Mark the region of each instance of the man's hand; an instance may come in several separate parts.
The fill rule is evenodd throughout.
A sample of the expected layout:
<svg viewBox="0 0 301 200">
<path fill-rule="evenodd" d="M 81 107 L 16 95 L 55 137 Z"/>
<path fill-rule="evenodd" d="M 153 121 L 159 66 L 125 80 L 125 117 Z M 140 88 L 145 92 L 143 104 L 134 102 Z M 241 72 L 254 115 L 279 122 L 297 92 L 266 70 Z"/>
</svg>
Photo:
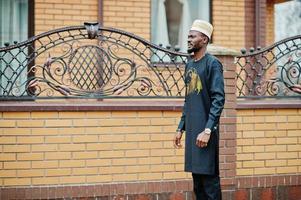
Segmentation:
<svg viewBox="0 0 301 200">
<path fill-rule="evenodd" d="M 182 147 L 181 143 L 182 133 L 183 135 L 182 131 L 177 131 L 177 132 L 174 137 L 173 144 L 174 142 L 174 147 L 177 148 L 181 148 Z"/>
<path fill-rule="evenodd" d="M 200 133 L 197 137 L 196 144 L 198 147 L 202 148 L 206 147 L 210 138 L 210 134 L 206 134 L 205 131 L 204 129 L 204 131 Z"/>
</svg>

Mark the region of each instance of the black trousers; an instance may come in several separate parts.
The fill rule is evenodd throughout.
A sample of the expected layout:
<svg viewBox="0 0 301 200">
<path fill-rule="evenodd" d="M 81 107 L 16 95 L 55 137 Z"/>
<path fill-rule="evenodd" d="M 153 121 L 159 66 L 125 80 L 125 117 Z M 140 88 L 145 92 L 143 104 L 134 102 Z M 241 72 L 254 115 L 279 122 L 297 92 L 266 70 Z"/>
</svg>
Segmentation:
<svg viewBox="0 0 301 200">
<path fill-rule="evenodd" d="M 222 198 L 221 194 L 220 179 L 219 175 L 210 175 L 196 174 L 192 173 L 193 181 L 193 186 L 194 192 L 196 196 L 196 200 L 221 200 Z"/>
</svg>

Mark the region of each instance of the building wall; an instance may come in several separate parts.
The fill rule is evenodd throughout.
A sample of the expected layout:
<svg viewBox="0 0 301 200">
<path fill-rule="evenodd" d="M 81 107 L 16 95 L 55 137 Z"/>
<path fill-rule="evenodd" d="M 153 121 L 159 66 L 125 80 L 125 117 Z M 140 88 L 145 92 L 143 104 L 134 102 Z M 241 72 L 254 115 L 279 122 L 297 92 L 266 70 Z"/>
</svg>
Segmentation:
<svg viewBox="0 0 301 200">
<path fill-rule="evenodd" d="M 129 1 L 127 0 L 122 1 L 112 0 L 104 0 L 104 13 L 103 11 L 104 19 L 104 26 L 109 26 L 114 27 L 132 32 L 148 40 L 151 38 L 150 31 L 151 5 L 149 0 L 138 1 L 136 0 Z M 227 2 L 220 0 L 214 0 L 212 5 L 213 9 L 212 15 L 214 28 L 213 43 L 217 45 L 224 46 L 229 48 L 240 49 L 244 44 L 244 2 L 238 0 Z"/>
<path fill-rule="evenodd" d="M 35 0 L 35 16 L 34 20 L 35 24 L 35 35 L 61 27 L 79 25 L 83 25 L 84 22 L 94 22 L 98 20 L 98 0 Z"/>
<path fill-rule="evenodd" d="M 98 0 L 35 0 L 35 33 L 37 34 L 57 28 L 74 25 L 81 25 L 85 22 L 93 22 L 98 21 Z M 150 0 L 134 0 L 130 1 L 126 0 L 121 1 L 113 0 L 103 0 L 103 24 L 104 26 L 116 28 L 128 31 L 136 34 L 150 41 Z"/>
<path fill-rule="evenodd" d="M 128 31 L 129 32 L 134 33 L 147 40 L 150 40 L 151 22 L 151 5 L 150 0 L 103 0 L 103 20 L 104 26 L 116 28 Z"/>
<path fill-rule="evenodd" d="M 240 0 L 225 1 L 221 0 L 213 0 L 212 5 L 212 20 L 214 28 L 213 41 L 214 44 L 234 49 L 239 50 L 246 45 L 244 40 L 245 36 L 245 2 Z"/>
<path fill-rule="evenodd" d="M 239 50 L 244 47 L 251 48 L 255 42 L 254 36 L 255 32 L 255 17 L 254 2 L 248 0 L 244 1 L 238 0 L 227 1 L 217 0 L 213 0 L 212 5 L 212 21 L 214 26 L 213 43 L 222 46 Z M 98 21 L 98 0 L 35 0 L 35 35 L 44 32 L 57 28 L 74 25 L 81 25 L 85 22 Z M 151 27 L 150 21 L 151 17 L 151 5 L 150 0 L 103 0 L 103 25 L 107 27 L 112 27 L 128 31 L 138 35 L 148 40 L 151 39 L 150 31 Z M 261 6 L 262 8 L 267 10 L 266 22 L 261 24 L 266 28 L 267 35 L 260 39 L 266 42 L 263 46 L 272 44 L 273 38 L 273 8 L 274 2 L 269 1 L 266 8 L 262 3 Z M 263 26 L 260 30 L 263 31 Z"/>
<path fill-rule="evenodd" d="M 300 151 L 301 147 L 301 137 L 300 133 L 301 127 L 301 109 L 247 109 L 245 110 L 238 110 L 237 115 L 237 162 L 236 171 L 238 176 L 249 176 L 272 175 L 295 174 L 301 174 L 301 155 Z"/>
<path fill-rule="evenodd" d="M 301 127 L 301 109 L 286 109 L 282 108 L 262 109 L 252 109 L 244 108 L 237 111 L 237 150 L 236 173 L 237 187 L 234 199 L 245 199 L 249 200 L 258 199 L 282 199 L 293 200 L 301 198 L 301 156 L 300 152 L 301 146 L 301 137 L 300 133 Z"/>
<path fill-rule="evenodd" d="M 107 196 L 124 197 L 152 199 L 151 198 L 191 199 L 191 177 L 189 173 L 183 172 L 183 149 L 175 150 L 171 142 L 181 111 L 161 111 L 85 111 L 1 112 L 1 127 L 0 150 L 2 199 L 13 199 L 26 194 L 26 199 L 37 198 L 49 198 Z M 254 199 L 254 195 L 260 199 L 271 198 L 297 199 L 301 197 L 300 189 L 301 143 L 300 135 L 301 123 L 300 119 L 301 109 L 245 109 L 237 110 L 237 130 L 231 126 L 235 112 L 228 106 L 232 103 L 228 102 L 222 119 L 220 149 L 220 162 L 224 199 Z M 232 135 L 236 136 L 236 140 L 231 139 Z"/>
<path fill-rule="evenodd" d="M 1 186 L 23 186 L 52 185 L 85 184 L 120 182 L 181 179 L 191 178 L 189 174 L 183 172 L 183 149 L 175 150 L 172 144 L 172 140 L 180 114 L 179 112 L 165 111 L 154 112 L 150 111 L 104 111 L 92 112 L 6 112 L 0 113 L 1 119 L 0 125 L 1 129 L 1 136 L 0 140 L 1 148 Z"/>
</svg>

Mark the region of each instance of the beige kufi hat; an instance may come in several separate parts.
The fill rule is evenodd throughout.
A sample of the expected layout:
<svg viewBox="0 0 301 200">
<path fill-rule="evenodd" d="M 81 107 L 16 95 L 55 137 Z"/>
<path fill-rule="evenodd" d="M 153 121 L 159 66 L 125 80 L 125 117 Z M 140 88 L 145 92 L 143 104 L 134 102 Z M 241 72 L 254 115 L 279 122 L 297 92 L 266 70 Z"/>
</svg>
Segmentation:
<svg viewBox="0 0 301 200">
<path fill-rule="evenodd" d="M 195 20 L 192 25 L 192 26 L 190 30 L 198 31 L 204 34 L 210 39 L 213 31 L 213 26 L 209 23 L 203 20 Z"/>
</svg>

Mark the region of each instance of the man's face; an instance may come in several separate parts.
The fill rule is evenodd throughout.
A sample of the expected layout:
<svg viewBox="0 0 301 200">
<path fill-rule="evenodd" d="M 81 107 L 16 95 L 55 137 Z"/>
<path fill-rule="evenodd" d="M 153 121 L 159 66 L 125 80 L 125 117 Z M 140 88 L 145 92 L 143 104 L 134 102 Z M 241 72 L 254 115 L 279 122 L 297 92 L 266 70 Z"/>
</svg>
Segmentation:
<svg viewBox="0 0 301 200">
<path fill-rule="evenodd" d="M 188 41 L 188 50 L 187 48 L 188 53 L 191 53 L 199 51 L 203 46 L 207 44 L 208 40 L 207 36 L 197 31 L 191 30 L 190 32 L 189 30 L 188 38 L 187 43 Z"/>
</svg>

